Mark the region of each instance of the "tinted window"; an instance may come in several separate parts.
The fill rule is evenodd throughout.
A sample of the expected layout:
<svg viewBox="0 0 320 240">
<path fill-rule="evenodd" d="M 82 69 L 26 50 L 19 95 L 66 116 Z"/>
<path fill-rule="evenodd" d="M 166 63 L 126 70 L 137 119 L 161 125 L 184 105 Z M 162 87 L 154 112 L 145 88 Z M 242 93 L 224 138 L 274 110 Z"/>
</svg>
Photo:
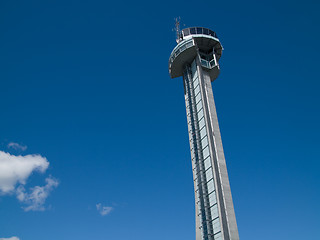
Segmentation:
<svg viewBox="0 0 320 240">
<path fill-rule="evenodd" d="M 209 33 L 208 29 L 204 28 L 203 30 L 203 34 L 209 34 Z"/>
<path fill-rule="evenodd" d="M 211 30 L 209 30 L 209 35 L 213 36 L 214 37 L 215 37 L 215 33 Z"/>
<path fill-rule="evenodd" d="M 190 28 L 190 33 L 192 34 L 196 34 L 196 29 L 194 28 Z"/>
<path fill-rule="evenodd" d="M 196 28 L 197 32 L 197 34 L 202 34 L 202 28 Z"/>
</svg>

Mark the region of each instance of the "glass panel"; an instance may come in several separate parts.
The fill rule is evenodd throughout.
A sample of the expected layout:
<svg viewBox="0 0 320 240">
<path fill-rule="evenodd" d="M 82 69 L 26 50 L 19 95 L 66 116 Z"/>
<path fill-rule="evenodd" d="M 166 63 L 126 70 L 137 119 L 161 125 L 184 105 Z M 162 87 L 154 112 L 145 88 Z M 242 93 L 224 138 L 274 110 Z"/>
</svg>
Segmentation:
<svg viewBox="0 0 320 240">
<path fill-rule="evenodd" d="M 206 177 L 207 181 L 211 179 L 213 179 L 213 177 L 212 168 L 209 168 L 206 172 Z"/>
<path fill-rule="evenodd" d="M 203 32 L 202 33 L 202 28 L 196 28 L 197 34 L 202 34 Z"/>
<path fill-rule="evenodd" d="M 204 161 L 205 169 L 209 169 L 207 168 L 211 167 L 211 158 L 209 157 Z"/>
<path fill-rule="evenodd" d="M 209 155 L 209 147 L 208 146 L 204 148 L 203 151 L 203 158 L 206 159 Z M 208 181 L 210 179 L 209 177 Z"/>
<path fill-rule="evenodd" d="M 199 129 L 202 129 L 205 125 L 205 121 L 203 117 L 199 122 Z M 202 141 L 202 146 L 205 147 L 206 146 L 208 142 L 207 143 L 207 138 L 203 140 Z M 200 101 L 199 103 L 201 103 Z"/>
<path fill-rule="evenodd" d="M 213 36 L 214 37 L 215 37 L 215 33 L 211 30 L 209 30 L 209 35 Z"/>
<path fill-rule="evenodd" d="M 202 108 L 202 104 L 200 100 L 197 105 L 197 111 L 200 111 Z"/>
<path fill-rule="evenodd" d="M 197 77 L 198 79 L 198 75 L 197 71 L 193 72 L 192 73 L 192 80 L 195 81 L 196 81 Z M 195 86 L 194 85 L 194 87 L 195 87 Z"/>
<path fill-rule="evenodd" d="M 196 103 L 198 103 L 201 99 L 201 94 L 199 93 L 196 97 Z"/>
<path fill-rule="evenodd" d="M 198 78 L 195 78 L 194 81 L 194 87 L 196 87 L 199 83 Z"/>
<path fill-rule="evenodd" d="M 196 96 L 199 92 L 200 90 L 200 88 L 201 87 L 197 86 L 194 91 L 195 93 Z"/>
<path fill-rule="evenodd" d="M 216 65 L 215 63 L 215 59 L 214 59 L 210 61 L 210 67 L 212 67 Z"/>
<path fill-rule="evenodd" d="M 190 28 L 190 33 L 192 34 L 196 34 L 196 29 L 194 28 Z"/>
<path fill-rule="evenodd" d="M 204 28 L 203 29 L 203 34 L 204 34 L 208 35 L 209 33 L 208 29 Z"/>
<path fill-rule="evenodd" d="M 218 217 L 219 217 L 218 211 L 217 204 L 215 205 L 212 207 L 211 207 L 210 211 L 211 209 L 211 218 L 214 219 Z"/>
<path fill-rule="evenodd" d="M 201 119 L 203 116 L 203 109 L 199 111 L 198 114 L 198 119 Z M 204 127 L 204 129 L 205 129 L 205 128 Z"/>
<path fill-rule="evenodd" d="M 214 233 L 216 233 L 220 231 L 221 231 L 219 218 L 216 219 L 212 221 L 214 222 L 211 223 L 213 223 Z"/>
<path fill-rule="evenodd" d="M 215 189 L 213 179 L 211 179 L 208 183 L 207 185 L 208 189 L 208 193 L 210 193 L 214 191 Z"/>
<path fill-rule="evenodd" d="M 212 206 L 216 204 L 217 202 L 216 197 L 216 193 L 215 192 L 211 192 L 213 193 L 209 194 L 209 198 L 210 206 Z M 213 219 L 215 218 L 214 216 Z"/>
<path fill-rule="evenodd" d="M 205 137 L 206 135 L 206 127 L 203 127 L 201 131 L 200 130 L 200 135 L 201 139 Z"/>
<path fill-rule="evenodd" d="M 207 61 L 203 59 L 201 59 L 201 63 L 203 66 L 207 66 Z"/>
<path fill-rule="evenodd" d="M 216 240 L 222 240 L 222 233 L 220 232 L 216 234 L 215 233 L 214 238 Z"/>
</svg>

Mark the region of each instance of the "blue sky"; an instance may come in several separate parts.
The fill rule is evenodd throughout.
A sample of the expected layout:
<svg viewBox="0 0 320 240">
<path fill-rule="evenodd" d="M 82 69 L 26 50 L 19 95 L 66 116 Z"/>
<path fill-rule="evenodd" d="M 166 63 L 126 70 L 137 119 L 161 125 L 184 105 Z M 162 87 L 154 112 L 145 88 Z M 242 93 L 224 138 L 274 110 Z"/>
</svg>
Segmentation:
<svg viewBox="0 0 320 240">
<path fill-rule="evenodd" d="M 194 240 L 194 202 L 192 176 L 185 111 L 182 79 L 170 79 L 168 72 L 168 58 L 175 45 L 174 18 L 180 16 L 185 27 L 202 26 L 216 31 L 224 47 L 221 62 L 221 74 L 213 86 L 233 197 L 240 237 L 247 240 L 282 239 L 317 239 L 320 213 L 319 139 L 320 129 L 319 65 L 320 35 L 319 1 L 127 1 L 15 1 L 0 2 L 0 185 L 0 240 L 16 236 L 19 240 L 120 239 L 159 240 Z M 21 162 L 28 155 L 30 165 L 21 167 Z"/>
</svg>

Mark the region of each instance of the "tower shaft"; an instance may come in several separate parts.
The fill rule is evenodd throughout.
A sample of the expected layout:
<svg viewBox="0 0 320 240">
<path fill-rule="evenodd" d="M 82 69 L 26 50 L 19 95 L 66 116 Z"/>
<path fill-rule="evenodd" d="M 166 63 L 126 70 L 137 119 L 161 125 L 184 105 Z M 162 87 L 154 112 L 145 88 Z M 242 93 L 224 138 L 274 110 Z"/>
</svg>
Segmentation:
<svg viewBox="0 0 320 240">
<path fill-rule="evenodd" d="M 211 240 L 230 239 L 235 240 L 239 239 L 235 215 L 223 149 L 211 84 L 211 80 L 209 74 L 201 68 L 199 57 L 190 64 L 185 66 L 183 78 L 185 89 L 185 99 L 191 152 L 195 194 L 196 212 L 196 240 Z"/>
<path fill-rule="evenodd" d="M 187 116 L 193 175 L 195 196 L 196 222 L 196 240 L 239 240 L 238 232 L 230 186 L 220 132 L 216 110 L 211 83 L 218 77 L 220 71 L 220 67 L 218 62 L 222 53 L 222 46 L 216 34 L 212 30 L 197 27 L 184 29 L 178 35 L 178 44 L 172 51 L 169 61 L 169 71 L 171 78 L 182 76 L 184 85 L 186 110 Z"/>
</svg>

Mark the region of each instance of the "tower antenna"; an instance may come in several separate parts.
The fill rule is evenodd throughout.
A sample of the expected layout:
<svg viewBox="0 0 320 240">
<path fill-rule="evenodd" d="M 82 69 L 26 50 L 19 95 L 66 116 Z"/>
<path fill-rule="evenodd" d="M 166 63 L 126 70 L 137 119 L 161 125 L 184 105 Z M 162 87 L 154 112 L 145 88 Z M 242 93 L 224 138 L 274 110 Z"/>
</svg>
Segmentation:
<svg viewBox="0 0 320 240">
<path fill-rule="evenodd" d="M 179 43 L 180 41 L 180 23 L 181 19 L 182 18 L 178 17 L 176 18 L 175 19 L 175 26 L 174 30 L 176 31 L 176 42 Z"/>
</svg>

